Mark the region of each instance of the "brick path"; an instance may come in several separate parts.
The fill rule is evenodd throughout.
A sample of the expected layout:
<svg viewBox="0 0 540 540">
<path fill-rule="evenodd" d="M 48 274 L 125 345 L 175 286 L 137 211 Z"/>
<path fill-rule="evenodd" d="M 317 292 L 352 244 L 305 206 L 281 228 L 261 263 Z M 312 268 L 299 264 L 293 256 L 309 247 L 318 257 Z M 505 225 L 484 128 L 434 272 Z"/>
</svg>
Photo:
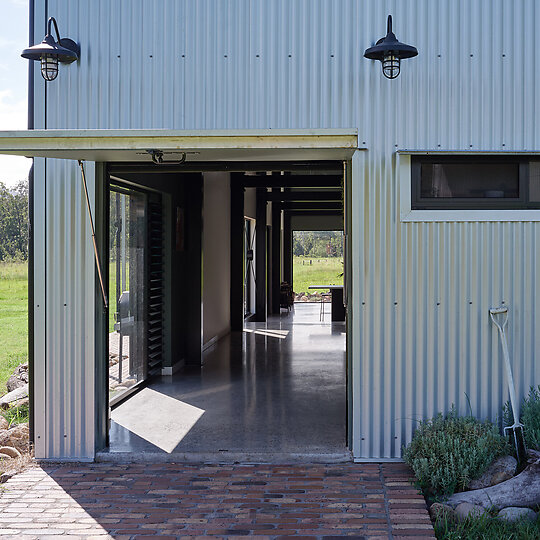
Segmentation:
<svg viewBox="0 0 540 540">
<path fill-rule="evenodd" d="M 215 537 L 231 538 L 249 535 L 268 538 L 292 537 L 330 538 L 342 536 L 371 539 L 420 537 L 435 538 L 424 501 L 409 483 L 410 471 L 402 464 L 264 465 L 107 464 L 51 465 L 33 468 L 14 477 L 3 485 L 0 497 L 0 538 L 100 538 L 129 539 Z"/>
</svg>

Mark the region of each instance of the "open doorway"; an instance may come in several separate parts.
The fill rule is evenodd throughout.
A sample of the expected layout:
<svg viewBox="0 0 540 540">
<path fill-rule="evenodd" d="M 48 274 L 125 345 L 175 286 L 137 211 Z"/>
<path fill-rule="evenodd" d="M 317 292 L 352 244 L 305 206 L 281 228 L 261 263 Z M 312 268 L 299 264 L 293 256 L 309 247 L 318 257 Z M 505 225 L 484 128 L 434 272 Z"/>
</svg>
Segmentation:
<svg viewBox="0 0 540 540">
<path fill-rule="evenodd" d="M 320 455 L 332 459 L 348 459 L 347 443 L 345 319 L 320 318 L 317 303 L 315 316 L 304 309 L 310 303 L 294 303 L 292 309 L 282 306 L 282 284 L 295 284 L 294 230 L 308 230 L 306 223 L 326 224 L 327 238 L 317 232 L 317 238 L 326 243 L 318 260 L 333 258 L 329 266 L 341 265 L 343 246 L 342 162 L 324 164 L 276 164 L 276 170 L 259 171 L 253 163 L 248 170 L 207 171 L 202 163 L 198 171 L 186 172 L 180 168 L 166 167 L 141 170 L 129 164 L 115 165 L 110 172 L 110 269 L 109 292 L 117 303 L 111 302 L 110 332 L 123 335 L 116 338 L 122 349 L 109 367 L 109 376 L 119 378 L 121 372 L 135 350 L 144 357 L 141 370 L 129 374 L 137 391 L 131 394 L 117 382 L 127 399 L 111 400 L 110 453 L 137 453 L 167 456 L 211 454 L 233 459 L 248 455 Z M 143 213 L 152 198 L 160 201 L 161 255 L 151 273 L 148 264 L 155 243 L 149 229 L 153 220 Z M 150 275 L 161 277 L 162 284 L 159 332 L 151 333 L 149 294 L 152 286 Z M 129 231 L 129 214 L 124 208 L 137 207 L 128 197 L 141 197 L 137 223 L 144 230 L 138 243 Z M 161 332 L 160 369 L 151 371 L 147 340 Z M 340 286 L 338 274 L 333 279 L 319 285 Z M 137 337 L 129 338 L 131 325 L 138 324 Z M 138 267 L 130 260 L 137 257 L 145 263 Z M 133 253 L 126 247 L 136 242 Z"/>
<path fill-rule="evenodd" d="M 343 308 L 344 247 L 343 236 L 343 230 L 324 231 L 320 230 L 293 230 L 293 277 L 294 299 L 296 308 L 311 313 L 314 318 L 317 314 L 317 310 L 307 303 L 319 305 L 318 316 L 319 321 L 323 321 L 328 318 L 335 322 L 345 321 L 345 312 Z"/>
</svg>

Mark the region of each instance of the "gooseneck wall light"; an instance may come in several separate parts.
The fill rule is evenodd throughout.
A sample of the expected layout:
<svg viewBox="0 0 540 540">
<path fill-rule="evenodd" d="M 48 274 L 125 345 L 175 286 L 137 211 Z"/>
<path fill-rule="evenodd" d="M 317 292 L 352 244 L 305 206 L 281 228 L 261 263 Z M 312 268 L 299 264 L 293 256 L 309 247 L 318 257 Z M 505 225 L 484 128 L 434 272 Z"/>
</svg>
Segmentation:
<svg viewBox="0 0 540 540">
<path fill-rule="evenodd" d="M 411 45 L 407 45 L 398 41 L 395 35 L 392 31 L 392 16 L 389 14 L 387 22 L 387 35 L 383 38 L 379 39 L 374 46 L 369 48 L 365 51 L 364 56 L 369 59 L 378 60 L 382 62 L 383 75 L 389 79 L 396 79 L 400 73 L 400 67 L 401 59 L 411 58 L 418 55 L 417 49 Z"/>
<path fill-rule="evenodd" d="M 21 55 L 24 58 L 31 60 L 41 60 L 41 76 L 47 81 L 53 81 L 58 76 L 58 62 L 65 63 L 70 63 L 79 59 L 80 53 L 80 49 L 79 45 L 69 38 L 60 38 L 58 27 L 54 17 L 49 17 L 47 27 L 47 32 L 41 44 L 30 47 L 24 50 Z M 57 40 L 56 42 L 51 33 L 53 23 L 56 34 Z"/>
</svg>

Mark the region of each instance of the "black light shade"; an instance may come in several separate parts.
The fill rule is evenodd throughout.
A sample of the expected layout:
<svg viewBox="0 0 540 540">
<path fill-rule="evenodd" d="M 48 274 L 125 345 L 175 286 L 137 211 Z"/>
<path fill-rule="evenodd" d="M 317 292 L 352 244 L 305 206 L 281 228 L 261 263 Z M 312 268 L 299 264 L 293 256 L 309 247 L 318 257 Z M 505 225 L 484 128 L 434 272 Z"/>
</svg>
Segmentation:
<svg viewBox="0 0 540 540">
<path fill-rule="evenodd" d="M 44 79 L 48 81 L 54 80 L 58 73 L 58 62 L 66 63 L 70 63 L 78 59 L 80 54 L 80 49 L 79 45 L 69 38 L 60 38 L 57 25 L 54 18 L 50 17 L 48 21 L 48 30 L 46 35 L 41 43 L 23 50 L 21 57 L 31 60 L 41 60 L 41 72 Z M 54 24 L 58 41 L 55 41 L 51 34 L 51 25 Z"/>
<path fill-rule="evenodd" d="M 411 45 L 407 45 L 398 41 L 395 35 L 392 31 L 392 16 L 389 14 L 387 24 L 387 35 L 377 41 L 376 45 L 367 49 L 364 54 L 365 58 L 377 60 L 382 62 L 383 73 L 387 78 L 392 79 L 396 78 L 400 72 L 400 64 L 402 59 L 410 58 L 418 55 L 417 49 Z"/>
</svg>

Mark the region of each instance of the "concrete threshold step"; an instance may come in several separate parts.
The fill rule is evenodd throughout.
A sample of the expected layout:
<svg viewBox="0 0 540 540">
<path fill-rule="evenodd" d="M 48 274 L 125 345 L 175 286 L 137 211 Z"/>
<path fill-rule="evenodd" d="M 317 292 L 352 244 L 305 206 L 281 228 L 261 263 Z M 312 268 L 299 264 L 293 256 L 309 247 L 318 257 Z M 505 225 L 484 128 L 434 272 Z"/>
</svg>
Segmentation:
<svg viewBox="0 0 540 540">
<path fill-rule="evenodd" d="M 143 463 L 187 463 L 240 464 L 285 464 L 308 463 L 331 464 L 352 462 L 352 455 L 350 451 L 326 453 L 312 453 L 250 452 L 184 452 L 167 453 L 161 452 L 127 452 L 103 451 L 96 454 L 96 462 L 130 463 L 128 462 Z"/>
</svg>

